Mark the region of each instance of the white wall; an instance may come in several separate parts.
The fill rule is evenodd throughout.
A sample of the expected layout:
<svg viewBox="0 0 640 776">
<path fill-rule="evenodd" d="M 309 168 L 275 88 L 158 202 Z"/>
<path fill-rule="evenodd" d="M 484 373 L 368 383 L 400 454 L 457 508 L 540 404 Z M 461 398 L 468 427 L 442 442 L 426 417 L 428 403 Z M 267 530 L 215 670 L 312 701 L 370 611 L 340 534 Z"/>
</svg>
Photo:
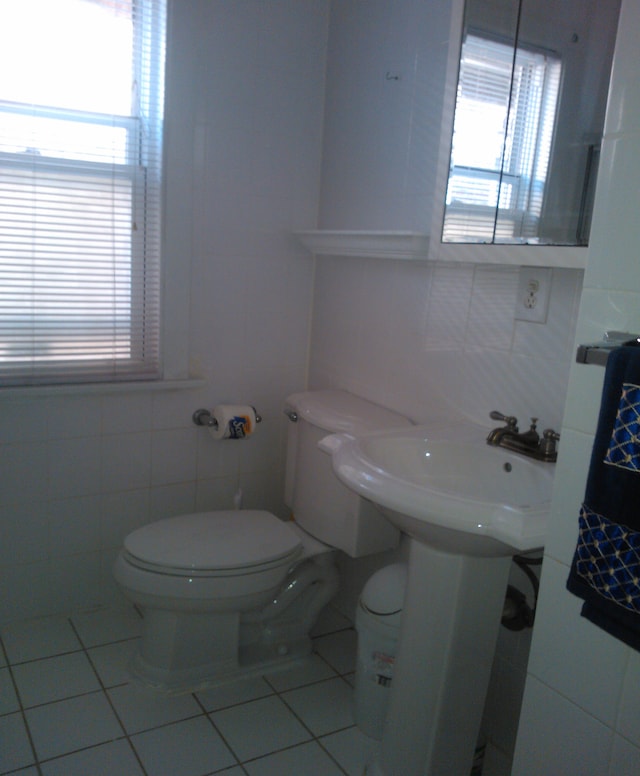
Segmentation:
<svg viewBox="0 0 640 776">
<path fill-rule="evenodd" d="M 449 28 L 450 3 L 445 0 L 370 0 L 359 2 L 339 0 L 331 4 L 331 31 L 328 54 L 321 208 L 319 226 L 328 229 L 403 229 L 427 231 L 430 224 L 434 176 L 437 159 Z"/>
<path fill-rule="evenodd" d="M 577 538 L 577 514 L 584 495 L 588 465 L 598 414 L 604 369 L 594 366 L 572 365 L 552 512 L 552 523 L 543 572 L 540 604 L 534 637 L 512 776 L 562 776 L 566 774 L 624 776 L 640 773 L 640 655 L 579 616 L 582 601 L 566 592 L 565 585 Z M 640 332 L 640 268 L 638 263 L 640 187 L 640 55 L 636 37 L 640 24 L 640 1 L 623 0 L 614 64 L 587 271 L 578 324 L 577 341 L 594 341 L 606 330 Z"/>
<path fill-rule="evenodd" d="M 106 394 L 100 391 L 15 393 L 0 398 L 0 621 L 72 610 L 109 602 L 116 593 L 110 567 L 125 534 L 140 524 L 180 512 L 231 506 L 233 494 L 242 486 L 247 506 L 267 507 L 283 515 L 281 466 L 283 397 L 305 385 L 313 261 L 290 237 L 291 230 L 315 227 L 318 200 L 328 5 L 324 0 L 244 0 L 174 0 L 169 28 L 166 143 L 167 212 L 165 222 L 165 255 L 168 265 L 165 335 L 178 354 L 171 366 L 179 376 L 182 365 L 204 381 L 201 389 Z M 215 442 L 190 422 L 193 410 L 226 401 L 251 402 L 264 417 L 259 434 L 245 442 Z"/>
</svg>

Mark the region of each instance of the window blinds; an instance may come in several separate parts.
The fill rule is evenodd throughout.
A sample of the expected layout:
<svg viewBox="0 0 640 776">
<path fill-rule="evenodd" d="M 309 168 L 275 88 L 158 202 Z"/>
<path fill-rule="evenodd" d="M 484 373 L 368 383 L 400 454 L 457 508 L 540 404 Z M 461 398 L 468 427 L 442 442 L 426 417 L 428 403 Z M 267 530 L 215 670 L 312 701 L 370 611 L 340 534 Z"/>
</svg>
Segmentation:
<svg viewBox="0 0 640 776">
<path fill-rule="evenodd" d="M 165 17 L 164 0 L 20 0 L 0 3 L 0 385 L 22 385 L 157 378 L 160 374 L 160 201 Z"/>
<path fill-rule="evenodd" d="M 537 49 L 518 47 L 514 55 L 513 47 L 492 39 L 470 34 L 463 41 L 452 150 L 452 166 L 449 180 L 443 239 L 454 241 L 487 242 L 518 239 L 526 240 L 537 237 L 553 135 L 562 64 L 557 56 Z"/>
</svg>

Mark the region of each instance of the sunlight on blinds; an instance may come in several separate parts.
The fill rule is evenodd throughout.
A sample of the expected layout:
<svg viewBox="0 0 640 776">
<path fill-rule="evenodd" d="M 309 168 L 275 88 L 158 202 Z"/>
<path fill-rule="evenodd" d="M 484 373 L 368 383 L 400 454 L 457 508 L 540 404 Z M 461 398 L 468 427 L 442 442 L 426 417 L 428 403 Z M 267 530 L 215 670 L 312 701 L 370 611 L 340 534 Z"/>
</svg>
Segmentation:
<svg viewBox="0 0 640 776">
<path fill-rule="evenodd" d="M 164 4 L 157 0 L 25 0 L 0 3 L 0 380 L 3 385 L 153 378 L 160 376 L 160 199 L 164 37 Z"/>
</svg>

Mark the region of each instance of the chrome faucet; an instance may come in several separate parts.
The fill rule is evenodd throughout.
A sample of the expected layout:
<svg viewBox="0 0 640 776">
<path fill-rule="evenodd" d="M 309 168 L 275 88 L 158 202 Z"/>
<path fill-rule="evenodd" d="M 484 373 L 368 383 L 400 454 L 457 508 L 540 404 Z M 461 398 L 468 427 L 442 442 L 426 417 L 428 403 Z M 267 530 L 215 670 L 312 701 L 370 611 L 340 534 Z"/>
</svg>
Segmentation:
<svg viewBox="0 0 640 776">
<path fill-rule="evenodd" d="M 506 416 L 497 411 L 493 411 L 489 414 L 492 419 L 504 422 L 504 426 L 493 429 L 487 437 L 487 444 L 494 446 L 499 446 L 514 452 L 517 452 L 540 461 L 555 462 L 557 458 L 556 444 L 561 436 L 552 429 L 544 429 L 542 439 L 537 431 L 537 418 L 531 418 L 531 425 L 527 431 L 520 433 L 518 427 L 518 420 L 513 416 Z"/>
</svg>

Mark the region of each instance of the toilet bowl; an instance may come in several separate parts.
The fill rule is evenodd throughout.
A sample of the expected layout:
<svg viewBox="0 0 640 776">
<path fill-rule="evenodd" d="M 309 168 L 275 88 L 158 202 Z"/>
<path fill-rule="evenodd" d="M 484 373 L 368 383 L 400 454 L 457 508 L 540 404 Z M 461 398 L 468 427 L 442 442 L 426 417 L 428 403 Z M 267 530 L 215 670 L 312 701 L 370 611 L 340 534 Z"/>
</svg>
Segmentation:
<svg viewBox="0 0 640 776">
<path fill-rule="evenodd" d="M 123 591 L 145 613 L 142 641 L 131 667 L 133 675 L 146 684 L 164 691 L 193 690 L 249 672 L 254 665 L 263 669 L 271 663 L 300 658 L 310 652 L 311 644 L 307 633 L 316 617 L 337 590 L 337 571 L 327 557 L 318 563 L 318 555 L 330 555 L 331 549 L 309 538 L 306 546 L 300 531 L 265 511 L 241 510 L 206 512 L 163 519 L 130 533 L 116 560 L 114 574 Z M 303 604 L 309 624 L 304 623 L 299 611 L 288 611 Z"/>
<path fill-rule="evenodd" d="M 166 607 L 169 601 L 179 600 L 181 608 L 197 611 L 245 611 L 267 602 L 271 594 L 278 589 L 288 569 L 303 551 L 301 542 L 286 524 L 267 512 L 242 510 L 197 513 L 160 520 L 135 531 L 126 538 L 115 567 L 116 578 L 125 590 L 135 592 L 138 603 Z"/>
<path fill-rule="evenodd" d="M 165 518 L 129 533 L 115 562 L 114 575 L 123 592 L 143 613 L 142 637 L 131 667 L 132 674 L 145 684 L 166 692 L 191 691 L 303 657 L 311 651 L 310 631 L 322 610 L 338 590 L 338 575 L 333 558 L 338 548 L 354 558 L 396 546 L 399 534 L 373 506 L 346 489 L 333 475 L 329 456 L 318 448 L 317 441 L 331 432 L 375 424 L 381 428 L 409 424 L 403 417 L 339 390 L 298 394 L 288 398 L 287 411 L 296 428 L 289 432 L 287 464 L 287 502 L 293 509 L 295 521 L 286 522 L 263 510 L 219 510 Z"/>
</svg>

